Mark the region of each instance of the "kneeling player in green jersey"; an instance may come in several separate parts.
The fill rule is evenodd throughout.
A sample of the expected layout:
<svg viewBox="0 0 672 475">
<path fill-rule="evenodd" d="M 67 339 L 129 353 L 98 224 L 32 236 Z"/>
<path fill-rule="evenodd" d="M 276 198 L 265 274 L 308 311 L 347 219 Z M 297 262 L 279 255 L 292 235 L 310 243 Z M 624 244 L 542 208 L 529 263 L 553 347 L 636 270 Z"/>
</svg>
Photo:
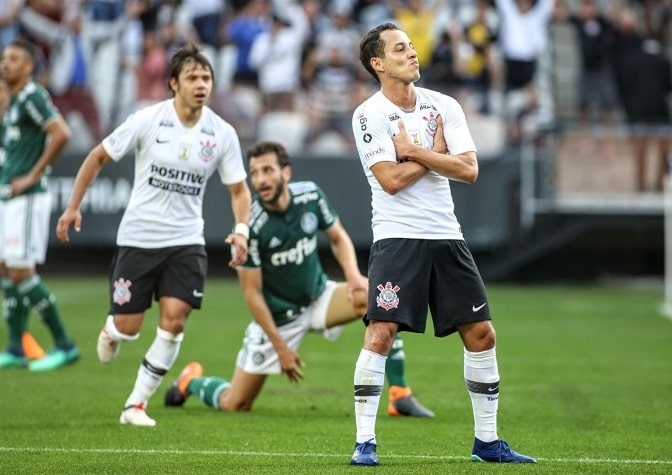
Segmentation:
<svg viewBox="0 0 672 475">
<path fill-rule="evenodd" d="M 197 362 L 189 363 L 165 394 L 165 405 L 181 406 L 192 393 L 206 404 L 222 411 L 250 411 L 269 374 L 285 374 L 291 383 L 303 379 L 303 362 L 297 351 L 303 338 L 308 332 L 319 332 L 329 339 L 337 338 L 343 324 L 360 319 L 367 311 L 368 279 L 360 273 L 353 244 L 325 194 L 315 183 L 307 181 L 290 183 L 291 169 L 288 153 L 280 143 L 261 142 L 248 149 L 247 156 L 251 182 L 256 192 L 250 221 L 249 254 L 247 262 L 237 270 L 248 307 L 254 319 L 247 328 L 231 383 L 219 377 L 202 377 L 204 368 Z M 388 414 L 398 416 L 434 417 L 433 413 L 416 400 L 405 381 L 403 341 L 398 338 L 387 360 L 386 373 L 390 384 Z M 338 283 L 328 279 L 320 262 L 316 235 L 321 229 L 330 241 L 332 251 L 347 281 Z"/>
</svg>

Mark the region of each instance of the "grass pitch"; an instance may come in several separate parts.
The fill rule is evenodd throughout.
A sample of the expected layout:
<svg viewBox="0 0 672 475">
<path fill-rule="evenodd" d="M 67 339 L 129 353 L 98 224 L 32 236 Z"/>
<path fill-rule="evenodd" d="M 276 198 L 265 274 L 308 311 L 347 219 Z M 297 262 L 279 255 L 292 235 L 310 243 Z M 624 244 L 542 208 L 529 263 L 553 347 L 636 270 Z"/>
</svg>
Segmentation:
<svg viewBox="0 0 672 475">
<path fill-rule="evenodd" d="M 439 340 L 430 335 L 405 335 L 408 380 L 421 401 L 437 413 L 433 421 L 387 417 L 382 403 L 377 428 L 381 465 L 376 468 L 349 467 L 355 432 L 352 396 L 353 367 L 362 341 L 363 327 L 358 321 L 348 326 L 339 340 L 331 343 L 314 334 L 306 338 L 301 349 L 307 379 L 297 386 L 280 377 L 270 378 L 252 413 L 218 413 L 192 397 L 183 408 L 165 408 L 162 401 L 164 391 L 188 361 L 200 360 L 207 374 L 229 377 L 249 317 L 236 280 L 210 278 L 202 311 L 192 313 L 179 359 L 150 403 L 149 414 L 159 422 L 156 428 L 121 427 L 118 416 L 133 383 L 139 363 L 155 334 L 156 307 L 148 313 L 139 342 L 124 344 L 118 359 L 106 366 L 98 363 L 94 346 L 107 309 L 105 275 L 83 278 L 44 275 L 83 354 L 77 364 L 50 373 L 31 373 L 25 370 L 3 370 L 0 395 L 0 474 L 136 474 L 219 473 L 290 474 L 336 474 L 369 471 L 381 474 L 493 473 L 587 474 L 598 473 L 672 474 L 672 322 L 658 315 L 663 291 L 601 286 L 489 286 L 489 296 L 498 335 L 498 356 L 501 378 L 499 435 L 519 451 L 537 457 L 538 465 L 512 466 L 472 463 L 469 458 L 473 436 L 471 408 L 462 377 L 462 349 L 457 335 Z M 48 349 L 51 341 L 43 326 L 32 316 L 30 326 L 37 339 Z M 0 329 L 1 345 L 6 343 L 6 326 Z"/>
</svg>

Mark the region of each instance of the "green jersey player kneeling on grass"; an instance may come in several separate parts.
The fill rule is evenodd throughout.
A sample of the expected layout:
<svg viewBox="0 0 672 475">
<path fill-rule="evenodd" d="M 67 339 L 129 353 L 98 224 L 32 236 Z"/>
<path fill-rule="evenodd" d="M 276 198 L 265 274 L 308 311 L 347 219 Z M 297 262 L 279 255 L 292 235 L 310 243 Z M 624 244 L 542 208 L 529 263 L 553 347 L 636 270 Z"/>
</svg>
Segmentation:
<svg viewBox="0 0 672 475">
<path fill-rule="evenodd" d="M 231 382 L 217 377 L 203 377 L 203 367 L 197 362 L 189 363 L 165 393 L 165 405 L 181 406 L 192 393 L 206 404 L 222 411 L 250 411 L 269 374 L 285 374 L 291 383 L 304 378 L 304 363 L 297 351 L 303 338 L 308 332 L 318 332 L 331 340 L 338 336 L 343 324 L 360 319 L 367 311 L 368 279 L 360 273 L 353 244 L 324 192 L 315 183 L 308 181 L 290 183 L 291 169 L 288 153 L 280 143 L 260 142 L 247 151 L 250 180 L 256 193 L 251 212 L 248 261 L 237 270 L 248 307 L 254 319 L 247 328 Z M 387 364 L 390 400 L 387 413 L 396 416 L 434 417 L 433 413 L 418 402 L 405 382 L 403 340 L 397 339 Z M 330 241 L 332 251 L 342 270 L 346 281 L 338 283 L 329 279 L 323 270 L 319 257 L 317 235 L 321 229 Z"/>
</svg>

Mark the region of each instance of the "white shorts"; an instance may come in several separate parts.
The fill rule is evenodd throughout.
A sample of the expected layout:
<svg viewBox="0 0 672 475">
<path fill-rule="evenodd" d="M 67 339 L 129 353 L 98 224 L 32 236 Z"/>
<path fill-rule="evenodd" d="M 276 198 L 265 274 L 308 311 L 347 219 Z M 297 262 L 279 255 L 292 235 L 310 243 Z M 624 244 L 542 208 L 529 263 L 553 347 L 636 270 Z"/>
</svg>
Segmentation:
<svg viewBox="0 0 672 475">
<path fill-rule="evenodd" d="M 327 311 L 334 291 L 337 285 L 335 281 L 327 281 L 324 292 L 294 320 L 278 329 L 280 334 L 290 348 L 297 351 L 304 336 L 309 332 L 321 332 L 326 339 L 333 340 L 339 336 L 342 330 L 342 326 L 338 326 L 327 329 L 326 324 Z M 243 345 L 238 354 L 237 361 L 237 366 L 244 371 L 251 374 L 281 374 L 281 369 L 277 353 L 259 324 L 254 321 L 247 326 L 243 341 Z"/>
<path fill-rule="evenodd" d="M 33 268 L 37 265 L 45 262 L 49 233 L 49 227 L 51 208 L 51 195 L 45 192 L 22 195 L 3 202 L 2 223 L 0 227 L 0 251 L 7 267 L 14 268 Z"/>
</svg>

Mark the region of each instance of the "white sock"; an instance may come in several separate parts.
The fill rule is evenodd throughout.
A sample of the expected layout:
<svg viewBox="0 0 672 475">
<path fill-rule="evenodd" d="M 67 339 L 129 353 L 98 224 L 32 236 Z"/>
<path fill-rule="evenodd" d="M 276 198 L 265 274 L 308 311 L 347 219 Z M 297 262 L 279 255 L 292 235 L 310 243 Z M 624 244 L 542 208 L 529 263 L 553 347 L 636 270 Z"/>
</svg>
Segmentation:
<svg viewBox="0 0 672 475">
<path fill-rule="evenodd" d="M 464 349 L 464 376 L 467 389 L 471 398 L 474 418 L 475 437 L 484 442 L 491 442 L 498 439 L 497 430 L 497 419 L 499 388 L 499 376 L 495 348 L 481 352 L 470 352 Z"/>
<path fill-rule="evenodd" d="M 369 442 L 376 443 L 375 432 L 376 417 L 384 384 L 386 356 L 362 349 L 358 358 L 354 374 L 354 393 L 355 413 L 357 433 L 356 438 L 357 443 Z"/>
<path fill-rule="evenodd" d="M 147 352 L 143 361 L 139 368 L 138 373 L 133 390 L 126 402 L 125 407 L 140 405 L 146 406 L 147 402 L 159 386 L 168 370 L 172 367 L 179 353 L 180 346 L 184 333 L 174 334 L 157 327 L 157 335 L 155 339 Z"/>
<path fill-rule="evenodd" d="M 137 333 L 134 335 L 127 335 L 120 332 L 117 328 L 114 322 L 114 315 L 108 315 L 105 325 L 105 329 L 109 338 L 115 341 L 133 341 L 138 339 L 141 333 Z"/>
</svg>

